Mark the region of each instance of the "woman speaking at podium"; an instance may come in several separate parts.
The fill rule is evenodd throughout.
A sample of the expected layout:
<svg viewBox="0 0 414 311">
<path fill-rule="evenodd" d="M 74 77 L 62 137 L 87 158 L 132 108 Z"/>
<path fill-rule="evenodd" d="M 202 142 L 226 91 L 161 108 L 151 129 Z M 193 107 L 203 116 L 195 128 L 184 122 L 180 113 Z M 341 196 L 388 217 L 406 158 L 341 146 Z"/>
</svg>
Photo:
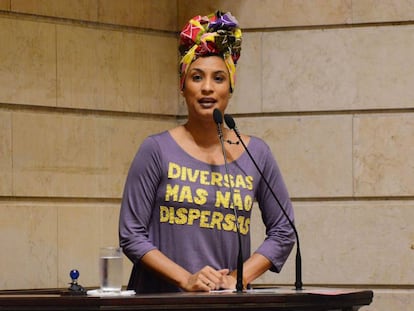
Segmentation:
<svg viewBox="0 0 414 311">
<path fill-rule="evenodd" d="M 218 12 L 205 16 L 196 16 L 187 23 L 180 34 L 180 87 L 187 106 L 188 117 L 185 123 L 167 131 L 149 136 L 142 143 L 131 165 L 125 185 L 121 207 L 119 228 L 120 244 L 125 254 L 134 263 L 128 287 L 139 293 L 152 293 L 186 291 L 206 291 L 222 289 L 234 289 L 236 285 L 237 268 L 240 241 L 243 266 L 242 282 L 244 287 L 268 270 L 279 272 L 290 253 L 295 241 L 294 231 L 280 209 L 271 193 L 234 132 L 226 128 L 218 136 L 218 127 L 213 117 L 213 112 L 216 108 L 224 115 L 235 86 L 235 67 L 240 55 L 242 34 L 237 21 L 231 14 Z M 293 212 L 290 199 L 278 166 L 267 144 L 257 137 L 240 134 L 242 138 L 289 217 L 293 222 Z M 250 220 L 253 204 L 256 200 L 260 209 L 267 236 L 262 244 L 251 254 L 250 247 Z"/>
</svg>

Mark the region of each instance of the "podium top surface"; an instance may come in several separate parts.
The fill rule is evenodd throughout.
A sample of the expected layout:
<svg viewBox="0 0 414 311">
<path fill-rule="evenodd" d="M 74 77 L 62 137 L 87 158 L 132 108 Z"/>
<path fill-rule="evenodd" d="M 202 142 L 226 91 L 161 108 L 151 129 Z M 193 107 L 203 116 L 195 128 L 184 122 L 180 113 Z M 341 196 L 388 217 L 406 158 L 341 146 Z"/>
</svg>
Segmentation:
<svg viewBox="0 0 414 311">
<path fill-rule="evenodd" d="M 292 288 L 266 288 L 249 290 L 239 293 L 231 291 L 219 291 L 192 293 L 184 293 L 142 294 L 130 296 L 97 297 L 87 296 L 70 296 L 66 291 L 56 290 L 32 290 L 0 291 L 0 310 L 121 310 L 224 310 L 314 310 L 324 311 L 335 310 L 354 311 L 365 305 L 369 305 L 373 298 L 373 292 L 369 290 L 343 289 L 337 288 L 311 288 L 300 290 L 296 290 Z"/>
</svg>

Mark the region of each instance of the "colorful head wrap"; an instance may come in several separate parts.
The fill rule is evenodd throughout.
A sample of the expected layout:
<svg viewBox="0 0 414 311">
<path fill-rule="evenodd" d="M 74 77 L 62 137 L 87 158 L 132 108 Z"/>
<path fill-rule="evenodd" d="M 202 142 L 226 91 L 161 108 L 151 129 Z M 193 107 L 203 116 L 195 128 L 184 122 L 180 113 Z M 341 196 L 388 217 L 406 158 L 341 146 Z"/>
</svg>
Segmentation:
<svg viewBox="0 0 414 311">
<path fill-rule="evenodd" d="M 242 33 L 239 27 L 236 19 L 230 12 L 224 13 L 219 11 L 206 16 L 195 16 L 187 23 L 180 34 L 180 41 L 179 50 L 182 58 L 180 64 L 180 87 L 183 91 L 186 73 L 192 62 L 201 56 L 216 55 L 221 56 L 224 60 L 229 72 L 230 78 L 230 83 L 231 91 L 234 91 L 236 67 L 235 66 L 240 56 L 241 49 Z"/>
</svg>

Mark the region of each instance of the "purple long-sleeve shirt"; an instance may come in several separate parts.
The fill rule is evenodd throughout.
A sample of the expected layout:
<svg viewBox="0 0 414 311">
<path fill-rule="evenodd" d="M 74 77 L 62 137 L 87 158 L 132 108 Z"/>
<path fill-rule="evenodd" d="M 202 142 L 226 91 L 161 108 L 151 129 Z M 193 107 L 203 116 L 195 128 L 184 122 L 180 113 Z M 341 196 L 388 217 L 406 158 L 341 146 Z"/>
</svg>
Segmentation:
<svg viewBox="0 0 414 311">
<path fill-rule="evenodd" d="M 128 288 L 141 292 L 159 292 L 178 291 L 179 289 L 163 280 L 141 265 L 140 260 L 149 250 L 158 249 L 172 260 L 193 274 L 208 265 L 220 270 L 226 268 L 231 271 L 237 268 L 238 242 L 236 220 L 236 213 L 242 238 L 242 247 L 244 260 L 250 257 L 250 219 L 254 201 L 257 200 L 266 230 L 266 238 L 256 251 L 270 260 L 273 265 L 271 270 L 279 272 L 291 251 L 295 240 L 293 231 L 265 183 L 246 152 L 233 162 L 228 163 L 229 178 L 223 165 L 213 165 L 197 160 L 183 150 L 172 137 L 169 132 L 167 131 L 146 138 L 140 147 L 131 165 L 125 185 L 120 215 L 119 233 L 121 246 L 124 252 L 134 264 Z M 251 137 L 248 148 L 291 220 L 293 221 L 293 211 L 288 193 L 276 162 L 267 144 L 257 137 Z M 230 198 L 233 192 L 233 204 L 237 213 L 231 207 Z"/>
</svg>

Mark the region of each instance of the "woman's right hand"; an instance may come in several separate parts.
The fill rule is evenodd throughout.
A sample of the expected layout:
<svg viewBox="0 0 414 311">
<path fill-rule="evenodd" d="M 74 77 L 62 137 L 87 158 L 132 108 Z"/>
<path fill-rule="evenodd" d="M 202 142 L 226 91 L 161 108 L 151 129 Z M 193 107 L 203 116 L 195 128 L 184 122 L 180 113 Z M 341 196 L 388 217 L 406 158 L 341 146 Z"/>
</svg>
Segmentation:
<svg viewBox="0 0 414 311">
<path fill-rule="evenodd" d="M 227 284 L 226 278 L 230 270 L 226 269 L 217 270 L 209 266 L 206 266 L 199 271 L 189 276 L 187 283 L 182 285 L 182 288 L 186 291 L 204 291 L 217 290 L 223 288 L 223 284 Z"/>
</svg>

